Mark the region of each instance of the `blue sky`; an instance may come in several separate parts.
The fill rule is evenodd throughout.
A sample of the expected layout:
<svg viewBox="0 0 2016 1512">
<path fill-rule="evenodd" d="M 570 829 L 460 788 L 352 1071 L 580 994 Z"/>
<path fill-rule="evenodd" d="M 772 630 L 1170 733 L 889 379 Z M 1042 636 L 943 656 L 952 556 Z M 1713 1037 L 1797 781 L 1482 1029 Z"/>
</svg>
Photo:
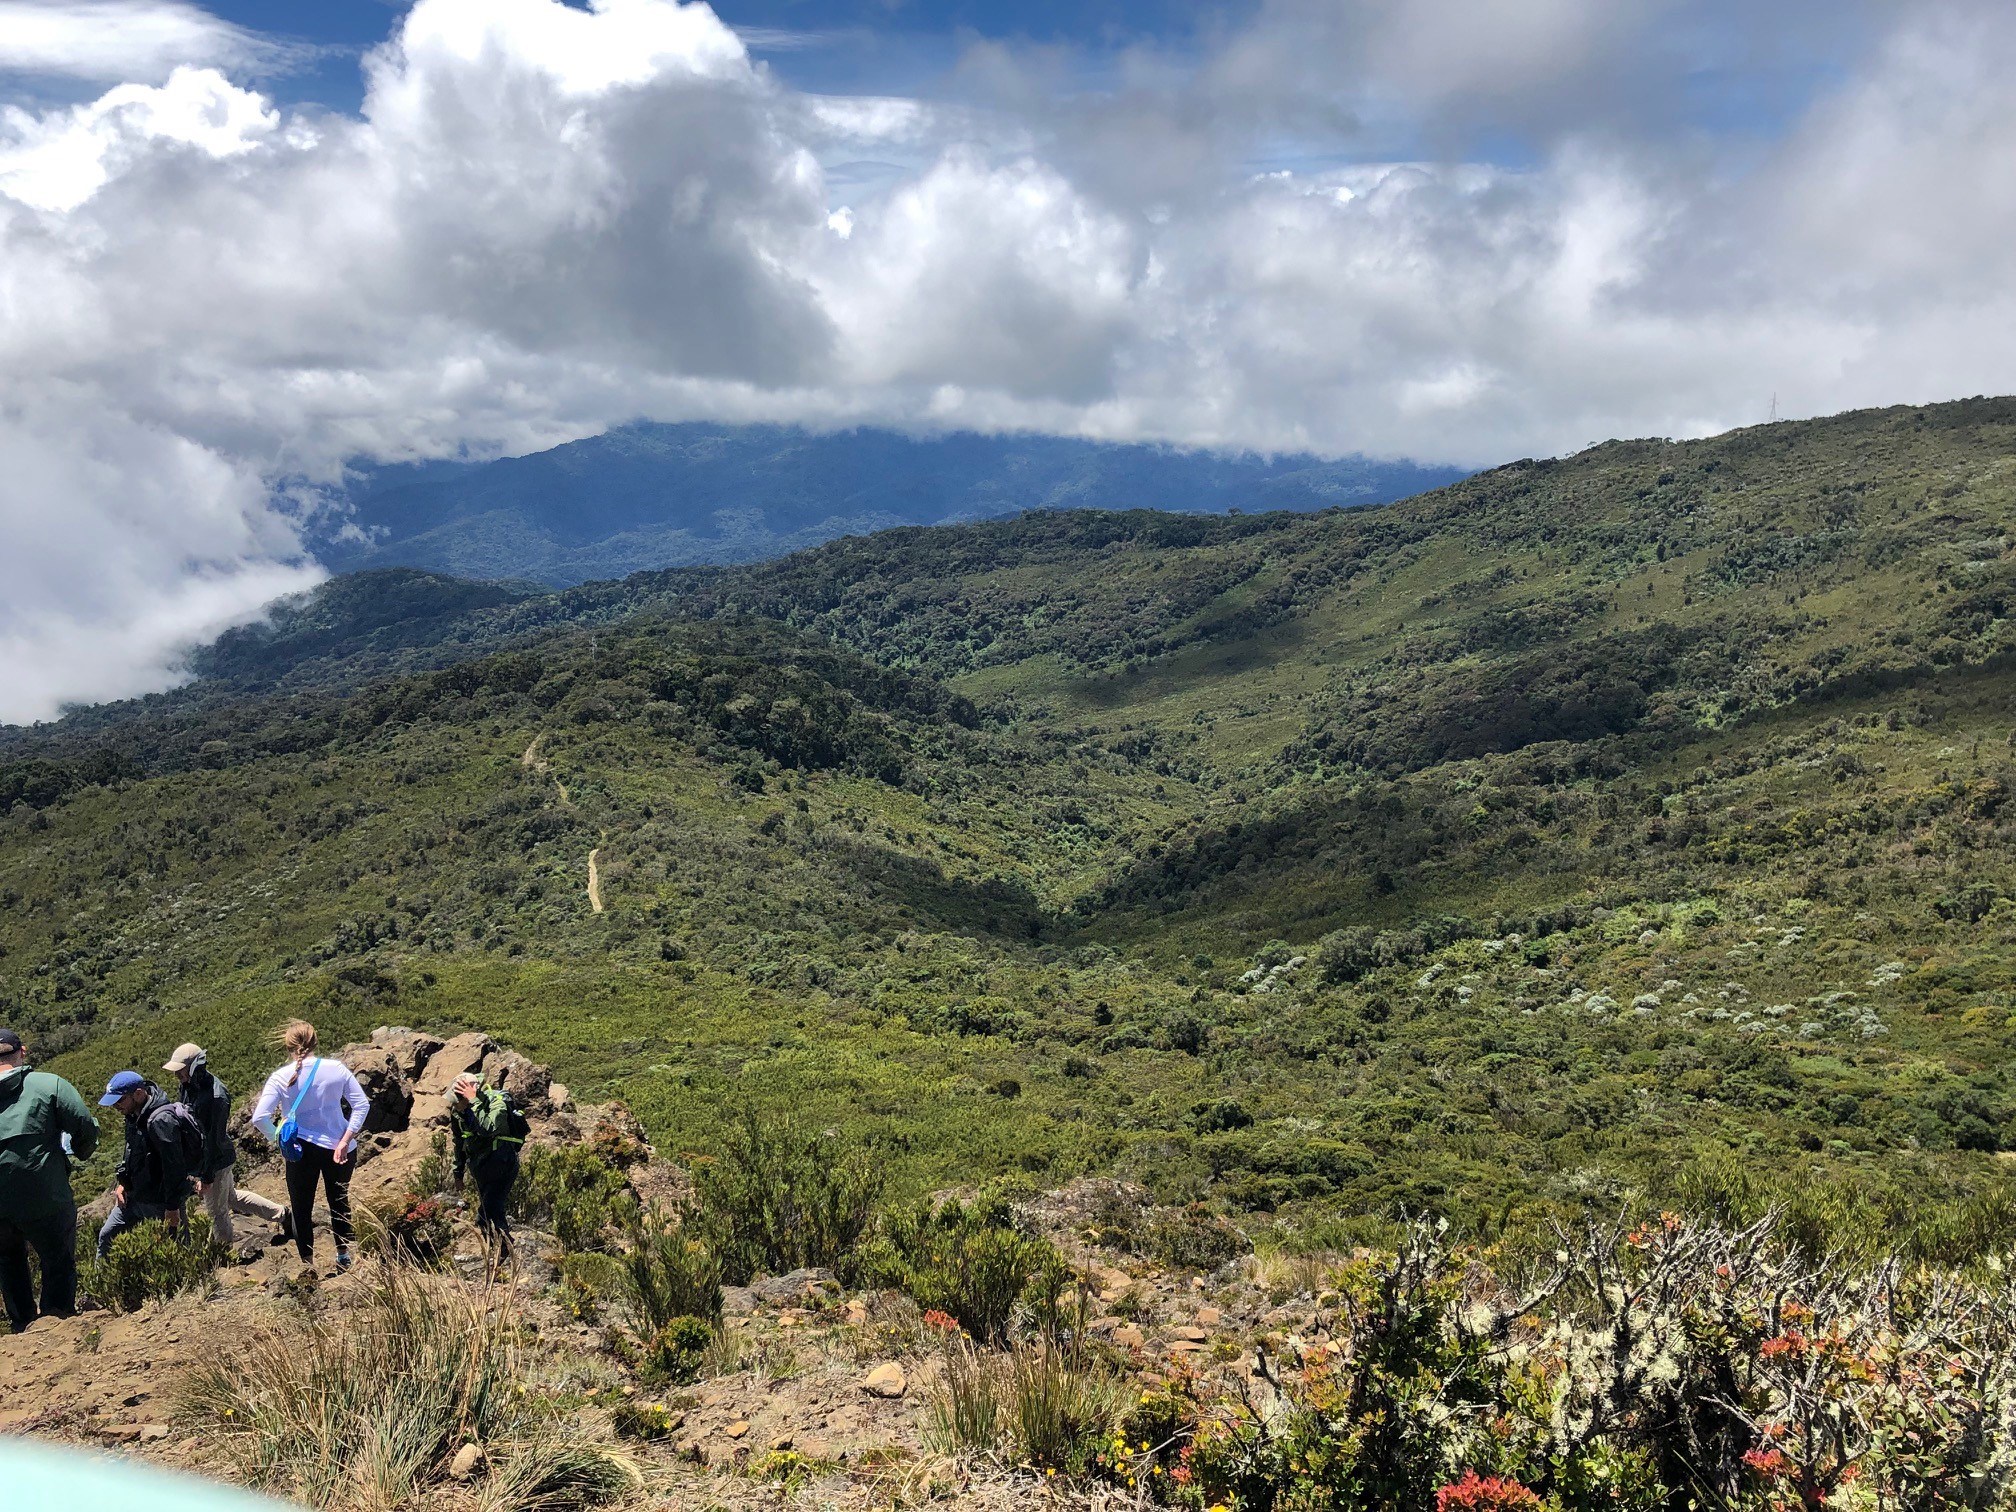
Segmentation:
<svg viewBox="0 0 2016 1512">
<path fill-rule="evenodd" d="M 1038 58 L 1076 91 L 1112 89 L 1118 62 L 1132 52 L 1181 66 L 1193 65 L 1216 41 L 1252 22 L 1259 8 L 1252 0 L 1187 5 L 1176 0 L 722 0 L 713 8 L 784 81 L 812 92 L 958 98 L 970 88 L 960 64 L 979 43 L 997 43 Z M 1657 130 L 1727 138 L 1735 148 L 1779 135 L 1824 90 L 1838 83 L 1872 39 L 1871 8 L 1855 1 L 1815 8 L 1800 0 L 1782 0 L 1779 27 L 1738 19 L 1747 5 L 1712 2 L 1676 8 L 1643 34 L 1639 45 L 1666 61 L 1651 89 L 1639 78 L 1627 95 L 1589 101 L 1599 121 L 1606 107 L 1615 111 L 1617 129 L 1637 129 L 1649 116 Z M 214 0 L 210 13 L 250 30 L 308 42 L 322 50 L 264 82 L 275 98 L 354 112 L 362 100 L 357 57 L 387 37 L 406 5 L 389 0 Z M 1531 162 L 1549 123 L 1483 119 L 1444 124 L 1431 133 L 1413 120 L 1379 120 L 1346 139 L 1299 138 L 1264 156 L 1268 162 L 1346 161 L 1422 154 L 1459 155 L 1510 165 Z"/>
<path fill-rule="evenodd" d="M 1186 48 L 1198 30 L 1249 10 L 1247 4 L 1188 5 L 1166 0 L 783 0 L 725 0 L 715 9 L 728 24 L 749 33 L 772 68 L 801 88 L 848 93 L 910 93 L 941 88 L 965 48 L 978 37 L 1069 49 L 1094 70 L 1117 49 L 1146 41 Z M 355 56 L 384 39 L 405 6 L 381 0 L 220 0 L 206 7 L 215 15 L 249 29 L 320 44 L 330 51 L 313 65 L 272 83 L 277 96 L 354 110 L 361 96 Z"/>
</svg>

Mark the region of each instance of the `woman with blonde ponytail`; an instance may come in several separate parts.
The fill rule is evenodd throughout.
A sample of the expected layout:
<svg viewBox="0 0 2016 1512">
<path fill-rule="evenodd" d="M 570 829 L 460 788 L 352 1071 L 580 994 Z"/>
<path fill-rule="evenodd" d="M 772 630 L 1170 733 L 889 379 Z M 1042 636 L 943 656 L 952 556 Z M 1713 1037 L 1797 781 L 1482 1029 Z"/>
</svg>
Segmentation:
<svg viewBox="0 0 2016 1512">
<path fill-rule="evenodd" d="M 319 1057 L 317 1030 L 299 1019 L 283 1026 L 275 1037 L 290 1059 L 268 1077 L 254 1110 L 252 1123 L 280 1148 L 286 1160 L 286 1180 L 297 1251 L 305 1267 L 314 1265 L 313 1211 L 316 1185 L 323 1185 L 339 1272 L 350 1267 L 353 1232 L 349 1196 L 353 1152 L 371 1105 L 353 1073 L 341 1061 Z"/>
</svg>

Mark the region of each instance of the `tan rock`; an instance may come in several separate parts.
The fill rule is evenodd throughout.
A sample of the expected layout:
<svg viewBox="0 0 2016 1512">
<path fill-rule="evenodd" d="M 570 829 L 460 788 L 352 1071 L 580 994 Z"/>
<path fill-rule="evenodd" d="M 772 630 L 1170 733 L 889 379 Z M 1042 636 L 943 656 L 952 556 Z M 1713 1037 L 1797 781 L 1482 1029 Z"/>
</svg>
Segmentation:
<svg viewBox="0 0 2016 1512">
<path fill-rule="evenodd" d="M 483 1451 L 477 1443 L 467 1442 L 460 1447 L 450 1463 L 449 1470 L 450 1477 L 457 1480 L 466 1480 L 472 1477 L 483 1460 Z"/>
<path fill-rule="evenodd" d="M 570 1091 L 565 1085 L 556 1082 L 550 1084 L 547 1095 L 550 1104 L 556 1114 L 564 1114 L 574 1111 L 574 1100 Z"/>
<path fill-rule="evenodd" d="M 727 1425 L 723 1431 L 730 1439 L 740 1439 L 746 1436 L 750 1430 L 750 1423 L 745 1420 L 738 1420 Z"/>
<path fill-rule="evenodd" d="M 1113 1342 L 1121 1347 L 1138 1348 L 1144 1344 L 1145 1336 L 1137 1326 L 1126 1325 L 1115 1329 L 1112 1335 Z"/>
<path fill-rule="evenodd" d="M 1196 1323 L 1205 1328 L 1217 1327 L 1222 1321 L 1223 1315 L 1221 1310 L 1213 1307 L 1207 1307 L 1198 1310 L 1196 1317 Z"/>
<path fill-rule="evenodd" d="M 415 1095 L 445 1098 L 456 1077 L 466 1072 L 481 1072 L 487 1058 L 497 1053 L 495 1042 L 486 1034 L 472 1032 L 449 1039 L 428 1058 L 425 1068 L 414 1083 Z"/>
<path fill-rule="evenodd" d="M 1205 1329 L 1191 1325 L 1175 1327 L 1170 1333 L 1175 1341 L 1201 1344 L 1207 1341 L 1209 1336 Z"/>
<path fill-rule="evenodd" d="M 861 1383 L 861 1389 L 874 1396 L 890 1399 L 903 1397 L 908 1387 L 908 1380 L 900 1365 L 890 1362 L 876 1367 L 868 1373 Z"/>
<path fill-rule="evenodd" d="M 170 1436 L 171 1430 L 169 1425 L 157 1422 L 141 1425 L 137 1437 L 140 1443 L 149 1443 L 164 1440 Z"/>
</svg>

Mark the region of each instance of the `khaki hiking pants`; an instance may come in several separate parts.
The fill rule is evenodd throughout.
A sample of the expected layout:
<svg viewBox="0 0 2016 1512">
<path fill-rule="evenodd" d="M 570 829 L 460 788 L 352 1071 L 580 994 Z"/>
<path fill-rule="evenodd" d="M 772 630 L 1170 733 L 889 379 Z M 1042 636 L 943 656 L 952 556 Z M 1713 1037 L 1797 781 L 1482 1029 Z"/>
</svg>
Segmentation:
<svg viewBox="0 0 2016 1512">
<path fill-rule="evenodd" d="M 236 1241 L 232 1217 L 234 1213 L 278 1224 L 287 1211 L 282 1205 L 248 1189 L 239 1189 L 236 1185 L 234 1168 L 227 1167 L 209 1182 L 202 1199 L 203 1207 L 211 1222 L 214 1237 L 226 1246 Z"/>
</svg>

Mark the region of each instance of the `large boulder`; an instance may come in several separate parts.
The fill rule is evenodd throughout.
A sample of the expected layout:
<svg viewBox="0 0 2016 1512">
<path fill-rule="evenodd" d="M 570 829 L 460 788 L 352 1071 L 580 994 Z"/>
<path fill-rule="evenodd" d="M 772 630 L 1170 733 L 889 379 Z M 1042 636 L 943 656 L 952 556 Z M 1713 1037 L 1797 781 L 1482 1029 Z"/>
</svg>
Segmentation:
<svg viewBox="0 0 2016 1512">
<path fill-rule="evenodd" d="M 490 1084 L 504 1089 L 528 1109 L 543 1112 L 549 1109 L 548 1094 L 552 1081 L 550 1070 L 513 1051 L 502 1050 L 485 1064 Z"/>
<path fill-rule="evenodd" d="M 356 1076 L 370 1102 L 370 1109 L 363 1127 L 367 1133 L 404 1131 L 409 1125 L 414 1103 L 413 1088 L 394 1053 L 380 1044 L 349 1044 L 336 1055 Z"/>
<path fill-rule="evenodd" d="M 440 1038 L 402 1026 L 387 1026 L 374 1029 L 371 1038 L 372 1044 L 386 1050 L 398 1065 L 401 1072 L 409 1082 L 417 1081 L 434 1053 L 442 1048 L 443 1042 Z"/>
<path fill-rule="evenodd" d="M 479 1032 L 472 1032 L 450 1038 L 429 1056 L 424 1070 L 415 1084 L 411 1121 L 414 1126 L 446 1124 L 448 1117 L 447 1095 L 456 1078 L 468 1071 L 482 1075 L 488 1061 L 498 1054 L 498 1047 L 490 1037 Z"/>
<path fill-rule="evenodd" d="M 457 1077 L 467 1072 L 481 1073 L 487 1060 L 498 1053 L 498 1047 L 486 1033 L 470 1032 L 450 1038 L 429 1056 L 424 1069 L 415 1082 L 415 1094 L 445 1096 Z"/>
</svg>

